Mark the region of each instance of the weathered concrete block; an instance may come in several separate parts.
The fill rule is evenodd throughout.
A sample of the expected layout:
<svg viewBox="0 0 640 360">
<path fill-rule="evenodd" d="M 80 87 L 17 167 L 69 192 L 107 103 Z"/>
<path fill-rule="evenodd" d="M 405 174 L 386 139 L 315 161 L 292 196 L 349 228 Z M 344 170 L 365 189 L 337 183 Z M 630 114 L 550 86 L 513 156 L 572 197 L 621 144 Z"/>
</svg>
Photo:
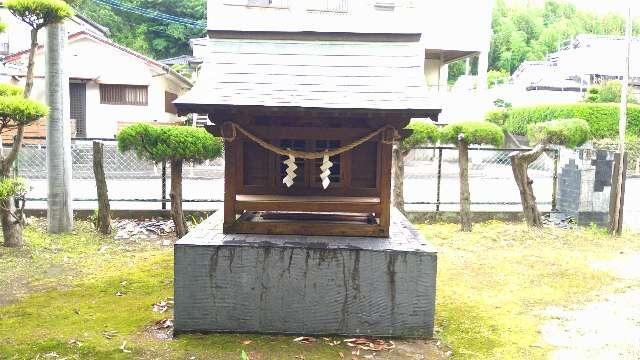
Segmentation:
<svg viewBox="0 0 640 360">
<path fill-rule="evenodd" d="M 175 245 L 175 333 L 196 332 L 235 332 L 287 334 L 396 336 L 401 337 L 431 337 L 433 333 L 437 254 L 400 213 L 395 212 L 390 239 L 327 237 L 249 235 L 222 235 L 220 224 L 214 215 Z"/>
</svg>

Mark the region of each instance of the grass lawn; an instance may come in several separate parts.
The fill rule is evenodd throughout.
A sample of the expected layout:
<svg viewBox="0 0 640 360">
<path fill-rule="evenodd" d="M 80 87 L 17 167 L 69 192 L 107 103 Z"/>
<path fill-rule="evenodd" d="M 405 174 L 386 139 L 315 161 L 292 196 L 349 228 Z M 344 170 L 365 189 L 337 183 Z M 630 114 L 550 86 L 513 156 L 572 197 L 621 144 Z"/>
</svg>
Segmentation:
<svg viewBox="0 0 640 360">
<path fill-rule="evenodd" d="M 75 234 L 48 237 L 38 225 L 26 229 L 27 248 L 20 250 L 0 248 L 0 359 L 66 358 L 101 359 L 240 359 L 243 351 L 252 359 L 330 359 L 351 358 L 351 349 L 343 345 L 329 346 L 324 339 L 313 345 L 296 344 L 290 337 L 276 337 L 237 335 L 182 336 L 175 340 L 161 339 L 162 331 L 153 330 L 154 323 L 171 316 L 170 311 L 162 314 L 151 310 L 153 304 L 172 296 L 172 249 L 152 242 L 118 241 L 98 235 L 86 223 L 79 223 Z M 611 259 L 621 252 L 640 252 L 640 241 L 636 234 L 626 234 L 622 239 L 613 239 L 597 230 L 564 231 L 555 229 L 531 230 L 522 225 L 487 223 L 476 226 L 472 234 L 459 234 L 456 224 L 420 225 L 421 232 L 439 249 L 437 324 L 437 337 L 451 348 L 456 359 L 542 359 L 550 349 L 539 339 L 538 330 L 542 320 L 541 311 L 550 305 L 567 305 L 587 301 L 595 292 L 609 289 L 612 279 L 608 274 L 591 269 L 590 261 Z M 403 358 L 398 351 L 377 355 L 376 359 Z M 417 345 L 399 342 L 400 347 Z"/>
</svg>

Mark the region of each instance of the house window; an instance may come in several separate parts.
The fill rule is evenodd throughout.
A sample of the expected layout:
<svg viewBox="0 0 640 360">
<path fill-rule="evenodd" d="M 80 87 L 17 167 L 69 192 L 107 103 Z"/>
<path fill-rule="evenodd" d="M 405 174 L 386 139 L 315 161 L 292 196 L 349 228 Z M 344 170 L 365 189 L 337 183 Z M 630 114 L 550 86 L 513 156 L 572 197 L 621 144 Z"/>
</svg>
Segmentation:
<svg viewBox="0 0 640 360">
<path fill-rule="evenodd" d="M 122 85 L 100 84 L 100 96 L 101 104 L 116 105 L 123 105 L 144 106 L 148 106 L 148 86 L 132 85 Z"/>
<path fill-rule="evenodd" d="M 170 92 L 165 92 L 165 111 L 166 113 L 175 114 L 177 115 L 177 109 L 173 103 L 178 97 L 178 95 Z"/>
</svg>

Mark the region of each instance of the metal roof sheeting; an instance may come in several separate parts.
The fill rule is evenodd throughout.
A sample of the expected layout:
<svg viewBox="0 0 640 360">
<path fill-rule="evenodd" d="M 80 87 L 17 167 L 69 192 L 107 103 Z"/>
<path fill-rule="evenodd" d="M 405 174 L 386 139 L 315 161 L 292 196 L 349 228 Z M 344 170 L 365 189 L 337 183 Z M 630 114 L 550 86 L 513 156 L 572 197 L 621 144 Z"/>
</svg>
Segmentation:
<svg viewBox="0 0 640 360">
<path fill-rule="evenodd" d="M 418 42 L 364 42 L 352 41 L 223 39 L 213 38 L 210 42 L 199 80 L 194 88 L 174 102 L 178 107 L 189 109 L 191 105 L 215 105 L 352 109 L 415 110 L 431 110 L 440 108 L 428 97 L 424 77 L 424 51 Z"/>
</svg>

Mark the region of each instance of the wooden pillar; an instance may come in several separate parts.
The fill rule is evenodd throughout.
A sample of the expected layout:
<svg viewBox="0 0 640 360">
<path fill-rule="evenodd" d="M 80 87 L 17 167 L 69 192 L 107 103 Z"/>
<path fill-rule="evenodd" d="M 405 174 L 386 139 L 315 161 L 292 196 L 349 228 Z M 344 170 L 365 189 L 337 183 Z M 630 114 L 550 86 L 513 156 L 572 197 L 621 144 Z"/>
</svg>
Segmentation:
<svg viewBox="0 0 640 360">
<path fill-rule="evenodd" d="M 392 157 L 393 145 L 380 141 L 380 160 L 379 164 L 380 168 L 379 186 L 381 207 L 382 211 L 380 215 L 380 225 L 384 232 L 383 236 L 388 236 L 390 224 L 391 192 L 392 164 Z"/>
<path fill-rule="evenodd" d="M 232 141 L 225 141 L 225 179 L 224 186 L 225 190 L 224 197 L 224 222 L 223 229 L 226 234 L 230 226 L 232 226 L 236 219 L 236 193 L 237 171 L 238 163 L 236 157 L 236 147 L 240 145 L 240 141 L 236 139 Z"/>
</svg>

